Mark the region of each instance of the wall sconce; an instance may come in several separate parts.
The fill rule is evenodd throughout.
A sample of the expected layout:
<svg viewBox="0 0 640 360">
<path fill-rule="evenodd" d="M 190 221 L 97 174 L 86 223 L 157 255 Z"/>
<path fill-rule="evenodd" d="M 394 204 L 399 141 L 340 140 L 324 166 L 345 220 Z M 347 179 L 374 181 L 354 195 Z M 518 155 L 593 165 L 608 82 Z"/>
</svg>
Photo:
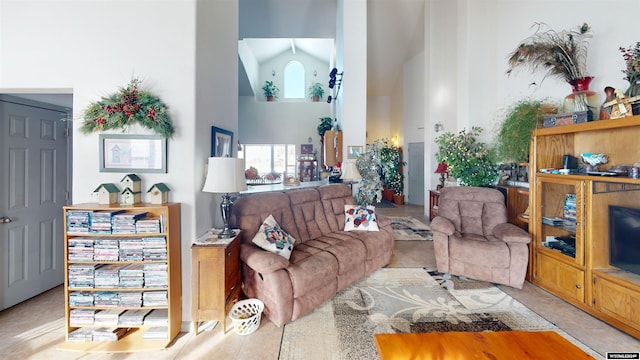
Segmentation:
<svg viewBox="0 0 640 360">
<path fill-rule="evenodd" d="M 276 74 L 275 70 L 272 70 L 272 75 L 274 78 Z"/>
<path fill-rule="evenodd" d="M 444 129 L 444 128 L 443 124 L 439 121 L 434 125 L 434 129 L 436 133 L 439 132 L 443 131 Z"/>
<path fill-rule="evenodd" d="M 313 76 L 316 77 L 317 75 L 317 70 L 314 70 Z"/>
</svg>

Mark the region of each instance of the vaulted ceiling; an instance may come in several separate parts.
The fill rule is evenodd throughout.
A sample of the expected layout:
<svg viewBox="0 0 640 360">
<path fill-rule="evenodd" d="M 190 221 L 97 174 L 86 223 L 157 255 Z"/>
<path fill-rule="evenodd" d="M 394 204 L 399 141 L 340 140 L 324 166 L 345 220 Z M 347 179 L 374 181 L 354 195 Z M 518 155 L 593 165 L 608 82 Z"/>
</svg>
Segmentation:
<svg viewBox="0 0 640 360">
<path fill-rule="evenodd" d="M 337 4 L 336 0 L 323 1 L 311 0 L 240 0 L 240 38 L 245 40 L 259 62 L 267 60 L 286 51 L 291 51 L 292 40 L 295 47 L 332 64 L 333 48 L 327 48 L 331 42 L 319 41 L 319 39 L 335 39 Z M 367 96 L 391 96 L 398 82 L 402 80 L 402 72 L 404 63 L 424 49 L 424 0 L 368 0 L 367 5 Z M 239 70 L 239 95 L 253 95 L 241 64 Z"/>
</svg>

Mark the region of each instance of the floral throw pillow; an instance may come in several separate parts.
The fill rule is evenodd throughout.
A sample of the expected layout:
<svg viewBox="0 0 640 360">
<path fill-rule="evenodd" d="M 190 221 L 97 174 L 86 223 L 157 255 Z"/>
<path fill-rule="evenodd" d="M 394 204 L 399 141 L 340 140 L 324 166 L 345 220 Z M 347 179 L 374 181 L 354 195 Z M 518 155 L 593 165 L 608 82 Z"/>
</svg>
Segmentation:
<svg viewBox="0 0 640 360">
<path fill-rule="evenodd" d="M 374 206 L 345 205 L 345 231 L 361 230 L 364 231 L 379 231 Z"/>
<path fill-rule="evenodd" d="M 269 215 L 264 221 L 256 234 L 252 240 L 256 245 L 263 249 L 280 255 L 288 259 L 290 258 L 293 247 L 296 240 L 290 235 L 282 229 L 273 216 Z"/>
</svg>

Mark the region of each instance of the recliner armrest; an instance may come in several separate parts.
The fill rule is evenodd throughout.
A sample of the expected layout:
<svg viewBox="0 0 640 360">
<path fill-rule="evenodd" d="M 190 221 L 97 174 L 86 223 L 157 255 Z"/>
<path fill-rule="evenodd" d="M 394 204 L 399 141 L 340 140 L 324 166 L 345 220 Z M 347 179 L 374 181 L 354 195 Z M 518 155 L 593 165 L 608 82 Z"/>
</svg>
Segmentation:
<svg viewBox="0 0 640 360">
<path fill-rule="evenodd" d="M 453 235 L 455 232 L 455 228 L 452 222 L 448 219 L 441 216 L 436 216 L 431 222 L 431 227 L 433 231 L 435 231 L 446 234 L 448 236 Z"/>
<path fill-rule="evenodd" d="M 387 216 L 382 215 L 380 214 L 376 214 L 376 219 L 379 226 L 380 227 L 391 226 L 391 219 Z"/>
<path fill-rule="evenodd" d="M 530 234 L 521 228 L 513 224 L 509 223 L 502 223 L 504 224 L 499 224 L 494 227 L 493 232 L 496 237 L 502 241 L 509 243 L 521 243 L 528 244 L 531 240 Z"/>
<path fill-rule="evenodd" d="M 255 245 L 245 244 L 240 244 L 240 255 L 241 261 L 258 273 L 267 274 L 274 272 L 278 270 L 287 268 L 289 265 L 289 261 L 280 255 L 261 249 Z"/>
</svg>

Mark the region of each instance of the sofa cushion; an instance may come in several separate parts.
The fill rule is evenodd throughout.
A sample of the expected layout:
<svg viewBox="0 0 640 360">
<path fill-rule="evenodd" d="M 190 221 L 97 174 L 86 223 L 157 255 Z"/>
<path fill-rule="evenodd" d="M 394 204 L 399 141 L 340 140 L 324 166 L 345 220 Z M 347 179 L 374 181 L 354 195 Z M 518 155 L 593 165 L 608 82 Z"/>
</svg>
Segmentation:
<svg viewBox="0 0 640 360">
<path fill-rule="evenodd" d="M 308 240 L 317 238 L 330 233 L 332 231 L 327 221 L 321 201 L 319 192 L 316 189 L 310 188 L 308 189 L 300 189 L 287 192 L 290 199 L 291 208 L 299 234 L 297 238 L 297 245 L 305 242 Z"/>
<path fill-rule="evenodd" d="M 295 239 L 284 230 L 282 228 L 277 222 L 272 215 L 269 215 L 263 222 L 255 236 L 251 241 L 263 249 L 280 255 L 287 259 L 289 259 L 293 250 Z"/>
<path fill-rule="evenodd" d="M 366 231 L 379 231 L 374 206 L 350 205 L 345 205 L 345 225 L 344 230 L 347 231 L 361 230 Z"/>
<path fill-rule="evenodd" d="M 339 231 L 344 230 L 344 205 L 354 205 L 355 201 L 350 188 L 344 184 L 328 184 L 317 188 L 320 194 L 320 197 L 327 221 L 332 231 Z"/>
<path fill-rule="evenodd" d="M 479 265 L 486 267 L 497 268 L 509 268 L 510 264 L 510 256 L 508 246 L 503 242 L 481 240 L 474 234 L 470 234 L 460 237 L 452 235 L 449 239 L 449 257 L 453 260 L 464 263 Z M 466 275 L 472 277 L 471 273 Z"/>
</svg>

